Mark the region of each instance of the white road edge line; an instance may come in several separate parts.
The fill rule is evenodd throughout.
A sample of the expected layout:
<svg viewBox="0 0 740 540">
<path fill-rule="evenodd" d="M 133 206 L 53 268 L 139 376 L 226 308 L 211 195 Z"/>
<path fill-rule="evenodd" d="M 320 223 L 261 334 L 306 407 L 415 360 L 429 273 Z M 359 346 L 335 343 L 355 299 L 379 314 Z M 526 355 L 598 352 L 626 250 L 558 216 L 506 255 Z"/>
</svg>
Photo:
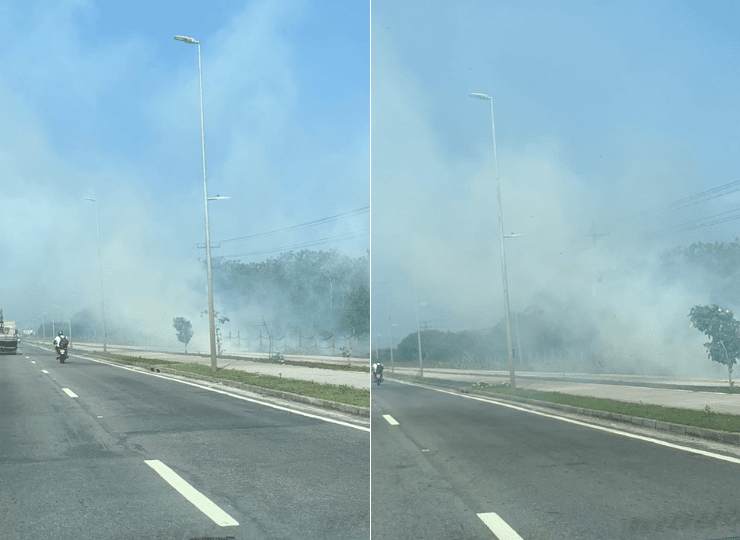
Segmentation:
<svg viewBox="0 0 740 540">
<path fill-rule="evenodd" d="M 523 540 L 521 536 L 513 529 L 497 514 L 493 512 L 487 513 L 478 513 L 477 515 L 490 530 L 491 530 L 498 540 Z"/>
<path fill-rule="evenodd" d="M 484 398 L 461 394 L 452 391 L 430 387 L 402 381 L 395 380 L 398 382 L 413 386 L 418 386 L 439 392 L 448 394 L 464 398 L 493 404 L 539 416 L 553 419 L 580 426 L 605 432 L 654 444 L 699 455 L 740 465 L 740 458 L 733 457 L 680 445 L 662 440 L 602 426 L 576 420 L 556 415 L 525 408 L 491 398 Z"/>
<path fill-rule="evenodd" d="M 240 524 L 209 499 L 193 487 L 165 464 L 159 460 L 145 460 L 145 463 L 153 469 L 176 490 L 208 517 L 215 523 L 220 526 L 237 526 Z"/>
<path fill-rule="evenodd" d="M 229 396 L 246 401 L 303 416 L 363 431 L 370 432 L 370 428 L 335 419 L 293 409 L 251 398 L 223 390 L 204 385 L 189 381 L 179 379 L 165 374 L 148 372 L 89 357 L 84 357 L 92 361 L 135 372 L 151 376 L 162 378 Z"/>
<path fill-rule="evenodd" d="M 68 388 L 62 388 L 62 389 L 69 397 L 73 398 L 77 398 L 78 396 L 72 391 Z"/>
<path fill-rule="evenodd" d="M 399 422 L 395 420 L 392 416 L 388 414 L 384 414 L 383 417 L 390 425 L 395 426 L 399 425 Z"/>
</svg>

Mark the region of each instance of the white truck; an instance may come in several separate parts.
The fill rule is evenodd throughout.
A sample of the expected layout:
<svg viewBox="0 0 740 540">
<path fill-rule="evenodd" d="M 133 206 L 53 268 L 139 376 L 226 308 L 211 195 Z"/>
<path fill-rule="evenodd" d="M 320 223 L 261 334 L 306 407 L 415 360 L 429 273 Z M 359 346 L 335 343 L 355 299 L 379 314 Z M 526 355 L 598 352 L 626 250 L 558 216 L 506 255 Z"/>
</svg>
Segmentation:
<svg viewBox="0 0 740 540">
<path fill-rule="evenodd" d="M 2 311 L 0 308 L 0 354 L 16 354 L 19 338 L 18 331 L 14 321 L 4 321 Z"/>
</svg>

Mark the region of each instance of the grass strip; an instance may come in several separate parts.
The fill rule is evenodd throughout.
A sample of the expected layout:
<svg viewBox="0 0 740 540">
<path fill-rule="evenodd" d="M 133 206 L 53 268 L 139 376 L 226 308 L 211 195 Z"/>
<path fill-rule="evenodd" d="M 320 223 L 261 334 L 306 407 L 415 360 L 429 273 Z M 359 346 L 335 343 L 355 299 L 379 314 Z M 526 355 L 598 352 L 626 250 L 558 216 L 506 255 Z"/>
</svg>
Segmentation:
<svg viewBox="0 0 740 540">
<path fill-rule="evenodd" d="M 262 358 L 253 358 L 221 356 L 220 358 L 227 360 L 248 360 L 263 363 L 271 363 L 313 368 L 326 369 L 340 371 L 346 371 L 370 373 L 370 366 L 353 366 L 345 364 L 336 364 L 316 362 L 289 360 L 282 361 Z"/>
<path fill-rule="evenodd" d="M 553 403 L 561 404 L 624 415 L 644 418 L 681 425 L 731 432 L 740 432 L 740 416 L 712 411 L 708 405 L 702 410 L 687 409 L 640 403 L 629 402 L 584 396 L 580 396 L 555 392 L 519 389 L 512 390 L 504 386 L 483 386 L 475 385 L 476 389 L 497 394 L 504 394 Z"/>
<path fill-rule="evenodd" d="M 93 354 L 98 357 L 109 359 L 124 363 L 131 364 L 163 365 L 172 365 L 180 363 L 161 359 L 154 359 L 139 357 L 135 357 L 104 352 L 92 351 Z"/>
<path fill-rule="evenodd" d="M 189 364 L 177 363 L 167 367 L 178 371 L 193 373 L 221 379 L 234 381 L 263 388 L 287 392 L 347 404 L 364 407 L 370 407 L 370 390 L 357 389 L 346 385 L 325 384 L 308 381 L 278 377 L 222 368 L 213 373 L 210 366 L 198 364 Z"/>
<path fill-rule="evenodd" d="M 568 394 L 525 389 L 511 389 L 506 385 L 489 385 L 485 383 L 473 384 L 474 389 L 493 394 L 515 396 L 524 398 L 606 412 L 649 419 L 687 426 L 730 432 L 740 432 L 740 415 L 721 413 L 712 410 L 708 405 L 702 410 L 687 409 L 640 403 L 629 402 Z M 431 381 L 427 378 L 401 376 L 401 378 L 425 384 L 436 384 L 461 386 L 460 381 L 437 380 Z"/>
</svg>

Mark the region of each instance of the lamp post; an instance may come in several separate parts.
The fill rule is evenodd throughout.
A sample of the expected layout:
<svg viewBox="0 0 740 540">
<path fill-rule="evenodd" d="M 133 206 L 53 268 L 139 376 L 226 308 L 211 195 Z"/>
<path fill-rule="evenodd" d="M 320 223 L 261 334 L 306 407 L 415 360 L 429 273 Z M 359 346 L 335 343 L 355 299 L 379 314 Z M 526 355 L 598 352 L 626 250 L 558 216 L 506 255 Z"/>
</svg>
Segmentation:
<svg viewBox="0 0 740 540">
<path fill-rule="evenodd" d="M 103 352 L 107 352 L 107 333 L 105 313 L 104 288 L 102 253 L 100 230 L 99 207 L 98 201 L 94 198 L 85 197 L 84 199 L 95 203 L 96 207 L 96 225 L 98 242 L 99 256 L 100 283 L 101 291 L 101 302 L 102 324 Z"/>
<path fill-rule="evenodd" d="M 510 317 L 509 297 L 504 242 L 504 235 L 500 183 L 498 172 L 496 143 L 493 102 L 492 97 L 481 93 L 471 93 L 470 97 L 486 100 L 490 101 L 491 120 L 493 144 L 494 170 L 496 183 L 499 225 L 502 268 L 502 274 L 504 301 L 504 308 L 507 344 L 507 352 L 510 375 L 510 388 L 516 388 L 516 378 L 514 366 L 512 343 Z"/>
<path fill-rule="evenodd" d="M 189 44 L 196 44 L 198 49 L 199 88 L 200 108 L 201 142 L 204 201 L 206 250 L 207 284 L 209 323 L 210 346 L 211 360 L 211 369 L 213 373 L 217 370 L 216 338 L 212 278 L 211 253 L 209 220 L 208 209 L 208 199 L 206 164 L 203 99 L 202 78 L 202 71 L 200 42 L 191 37 L 176 35 L 173 39 Z"/>
<path fill-rule="evenodd" d="M 425 303 L 420 304 L 418 301 L 418 293 L 414 293 L 416 294 L 416 304 L 417 326 L 418 353 L 419 357 L 420 377 L 424 378 L 423 377 L 423 371 L 422 352 L 420 334 L 420 328 L 419 305 L 428 305 Z"/>
<path fill-rule="evenodd" d="M 394 366 L 393 347 L 392 328 L 397 325 L 392 323 L 392 320 L 390 314 L 389 317 L 389 343 L 390 353 L 391 369 L 391 373 L 394 374 Z"/>
</svg>

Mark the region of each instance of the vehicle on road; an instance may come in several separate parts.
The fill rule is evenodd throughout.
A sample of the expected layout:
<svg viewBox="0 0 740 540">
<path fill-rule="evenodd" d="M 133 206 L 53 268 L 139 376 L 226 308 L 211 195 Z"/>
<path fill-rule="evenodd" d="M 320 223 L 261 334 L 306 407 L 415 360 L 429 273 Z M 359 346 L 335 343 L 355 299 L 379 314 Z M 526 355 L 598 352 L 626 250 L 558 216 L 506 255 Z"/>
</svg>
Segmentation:
<svg viewBox="0 0 740 540">
<path fill-rule="evenodd" d="M 374 379 L 375 382 L 379 385 L 380 385 L 383 379 L 383 365 L 380 363 L 375 363 L 372 367 L 372 371 Z"/>
<path fill-rule="evenodd" d="M 18 332 L 14 321 L 4 321 L 2 311 L 0 308 L 0 354 L 16 354 L 19 338 Z"/>
<path fill-rule="evenodd" d="M 69 342 L 68 338 L 64 336 L 62 332 L 58 332 L 60 333 L 54 341 L 55 349 L 57 353 L 57 358 L 61 363 L 65 363 L 65 361 L 68 357 L 68 352 Z"/>
</svg>

